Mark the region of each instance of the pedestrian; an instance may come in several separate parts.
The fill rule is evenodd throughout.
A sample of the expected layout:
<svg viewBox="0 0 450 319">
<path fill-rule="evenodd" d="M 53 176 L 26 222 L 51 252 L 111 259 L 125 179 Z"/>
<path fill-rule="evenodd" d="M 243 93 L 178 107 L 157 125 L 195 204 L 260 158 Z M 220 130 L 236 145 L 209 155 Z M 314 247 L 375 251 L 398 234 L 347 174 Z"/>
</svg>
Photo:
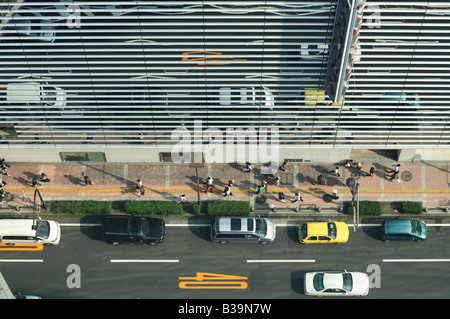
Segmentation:
<svg viewBox="0 0 450 319">
<path fill-rule="evenodd" d="M 303 203 L 303 201 L 302 197 L 300 193 L 295 193 L 294 200 L 293 199 L 292 203 L 298 202 L 296 201 L 302 201 Z"/>
<path fill-rule="evenodd" d="M 273 180 L 273 183 L 277 186 L 281 185 L 280 184 L 280 178 L 279 177 L 275 177 Z"/>
<path fill-rule="evenodd" d="M 369 172 L 370 176 L 374 176 L 375 167 L 371 166 L 373 167 L 371 167 Z"/>
<path fill-rule="evenodd" d="M 228 179 L 228 184 L 227 184 L 230 188 L 233 187 L 237 186 L 235 183 L 234 179 L 230 179 L 229 181 Z"/>
<path fill-rule="evenodd" d="M 339 171 L 339 167 L 335 167 L 332 171 L 329 172 L 329 174 L 332 174 L 338 177 L 340 177 Z"/>
<path fill-rule="evenodd" d="M 399 168 L 401 165 L 397 163 L 398 164 L 391 165 L 394 167 L 393 172 L 398 173 L 399 173 Z"/>
<path fill-rule="evenodd" d="M 338 193 L 336 189 L 333 189 L 332 194 L 333 199 L 339 199 Z"/>
<path fill-rule="evenodd" d="M 279 168 L 279 169 L 283 171 L 287 171 L 287 168 L 288 164 L 285 160 Z"/>
<path fill-rule="evenodd" d="M 136 184 L 136 189 L 138 190 L 142 189 L 140 188 L 143 187 L 143 183 L 141 179 L 137 179 L 136 181 L 137 185 Z"/>
<path fill-rule="evenodd" d="M 211 192 L 212 188 L 213 179 L 211 177 L 207 177 L 206 183 L 204 184 L 206 184 L 206 188 L 205 193 Z"/>
<path fill-rule="evenodd" d="M 279 201 L 286 203 L 285 196 L 283 192 L 278 192 L 278 197 Z"/>
<path fill-rule="evenodd" d="M 243 170 L 244 172 L 248 172 L 253 171 L 253 168 L 251 163 L 250 162 L 246 162 L 246 166 Z"/>
<path fill-rule="evenodd" d="M 90 185 L 94 185 L 94 184 L 90 179 L 88 176 L 84 176 L 85 184 L 85 186 Z"/>
<path fill-rule="evenodd" d="M 4 181 L 3 180 L 1 174 L 0 176 L 0 187 L 2 187 L 6 185 L 7 183 Z"/>
<path fill-rule="evenodd" d="M 38 179 L 39 181 L 44 182 L 50 182 L 50 180 L 45 173 L 41 173 L 40 177 Z"/>
<path fill-rule="evenodd" d="M 184 193 L 180 193 L 180 197 L 179 195 L 180 202 L 182 202 L 182 203 L 186 202 L 186 198 Z"/>
<path fill-rule="evenodd" d="M 233 194 L 231 192 L 231 188 L 228 186 L 226 186 L 224 190 L 224 196 L 227 197 L 233 196 Z"/>
<path fill-rule="evenodd" d="M 360 171 L 364 166 L 364 162 L 358 162 L 356 166 Z"/>
<path fill-rule="evenodd" d="M 4 188 L 0 187 L 0 202 L 3 201 L 4 197 L 5 197 L 6 193 L 3 189 Z"/>
<path fill-rule="evenodd" d="M 145 194 L 145 190 L 143 186 L 142 185 L 139 189 L 138 196 L 139 197 L 143 196 Z"/>
<path fill-rule="evenodd" d="M 344 166 L 348 168 L 355 166 L 355 161 L 353 159 L 349 159 Z"/>
<path fill-rule="evenodd" d="M 36 179 L 37 178 L 32 178 L 32 187 L 37 188 L 37 186 L 43 186 L 43 184 L 38 182 Z"/>
<path fill-rule="evenodd" d="M 6 162 L 4 158 L 2 159 L 0 159 L 0 167 L 5 168 L 9 168 L 12 166 L 10 165 Z"/>
</svg>

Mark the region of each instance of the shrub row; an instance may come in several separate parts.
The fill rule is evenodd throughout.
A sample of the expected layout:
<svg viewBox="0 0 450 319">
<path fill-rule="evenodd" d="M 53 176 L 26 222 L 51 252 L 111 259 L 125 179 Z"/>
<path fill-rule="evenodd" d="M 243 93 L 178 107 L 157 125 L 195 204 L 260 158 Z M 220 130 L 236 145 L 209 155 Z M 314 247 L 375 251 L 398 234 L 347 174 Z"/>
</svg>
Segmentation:
<svg viewBox="0 0 450 319">
<path fill-rule="evenodd" d="M 107 215 L 113 213 L 112 203 L 108 202 L 98 201 L 63 201 L 54 203 L 53 209 L 55 213 L 60 214 L 86 215 Z"/>
<path fill-rule="evenodd" d="M 250 206 L 249 202 L 241 201 L 222 201 L 213 201 L 208 203 L 207 210 L 207 215 L 228 216 L 248 216 L 250 213 Z"/>
<path fill-rule="evenodd" d="M 180 215 L 186 212 L 199 216 L 202 212 L 202 206 L 196 203 L 182 203 L 171 201 L 126 201 L 123 207 L 123 211 L 128 214 L 137 215 L 158 215 L 162 216 L 169 215 Z M 111 202 L 95 201 L 62 201 L 54 203 L 53 209 L 56 214 L 91 215 L 107 215 L 112 214 L 114 210 Z M 240 216 L 248 216 L 250 212 L 250 203 L 242 201 L 215 201 L 207 203 L 207 215 Z"/>
<path fill-rule="evenodd" d="M 383 212 L 381 202 L 375 201 L 360 201 L 359 206 L 359 214 L 369 216 L 380 216 Z M 422 202 L 404 201 L 406 202 L 402 202 L 401 209 L 400 207 L 399 213 L 410 214 L 421 214 L 422 210 Z M 353 214 L 353 208 L 356 207 L 356 202 L 354 202 L 348 206 L 347 211 L 348 214 Z"/>
</svg>

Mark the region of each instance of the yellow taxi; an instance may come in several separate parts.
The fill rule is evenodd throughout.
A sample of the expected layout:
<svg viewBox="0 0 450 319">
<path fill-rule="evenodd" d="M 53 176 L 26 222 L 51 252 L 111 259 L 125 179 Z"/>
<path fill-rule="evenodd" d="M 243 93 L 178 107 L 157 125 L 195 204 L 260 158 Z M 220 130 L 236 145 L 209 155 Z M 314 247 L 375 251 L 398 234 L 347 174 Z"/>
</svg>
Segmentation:
<svg viewBox="0 0 450 319">
<path fill-rule="evenodd" d="M 348 241 L 349 234 L 349 230 L 347 224 L 343 222 L 331 221 L 325 222 L 306 222 L 301 224 L 298 229 L 298 234 L 300 243 L 304 244 L 315 243 L 344 243 Z"/>
</svg>

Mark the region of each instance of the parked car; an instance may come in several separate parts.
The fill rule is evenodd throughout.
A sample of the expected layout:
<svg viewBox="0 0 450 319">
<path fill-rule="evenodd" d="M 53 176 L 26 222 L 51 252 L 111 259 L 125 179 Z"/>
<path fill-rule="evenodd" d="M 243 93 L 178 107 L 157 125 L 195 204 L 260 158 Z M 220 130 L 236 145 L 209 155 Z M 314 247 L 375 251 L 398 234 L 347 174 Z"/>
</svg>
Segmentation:
<svg viewBox="0 0 450 319">
<path fill-rule="evenodd" d="M 426 224 L 422 221 L 413 219 L 405 220 L 396 219 L 394 220 L 386 220 L 382 222 L 381 228 L 381 232 L 382 240 L 386 242 L 393 240 L 410 240 L 418 242 L 421 242 L 426 239 L 427 233 L 427 228 Z"/>
<path fill-rule="evenodd" d="M 274 241 L 276 236 L 276 227 L 272 220 L 266 218 L 254 217 L 238 217 L 240 216 L 232 217 L 225 216 L 223 217 L 216 217 L 213 222 L 211 228 L 211 240 L 215 242 L 224 243 L 258 243 L 265 244 Z"/>
<path fill-rule="evenodd" d="M 326 296 L 364 296 L 368 294 L 370 288 L 368 275 L 366 273 L 356 272 L 349 272 L 345 271 L 333 271 L 313 272 L 309 272 L 304 275 L 304 291 L 306 295 L 319 296 L 319 297 Z"/>
<path fill-rule="evenodd" d="M 61 236 L 60 226 L 58 222 L 46 220 L 40 220 L 33 221 L 33 219 L 0 219 L 0 243 L 8 245 L 25 244 L 33 244 L 56 245 L 59 243 Z"/>
<path fill-rule="evenodd" d="M 349 230 L 347 224 L 343 222 L 327 221 L 329 222 L 306 222 L 301 224 L 298 229 L 298 234 L 300 243 L 304 244 L 315 243 L 344 243 L 348 241 L 349 234 Z"/>
<path fill-rule="evenodd" d="M 128 244 L 145 244 L 156 245 L 164 241 L 165 235 L 165 223 L 162 219 L 156 218 L 142 217 L 134 216 L 121 215 L 117 216 L 107 216 L 101 219 L 101 235 L 103 240 L 114 245 L 125 243 Z"/>
<path fill-rule="evenodd" d="M 38 12 L 25 12 L 19 15 L 15 15 L 12 20 L 9 21 L 9 23 L 14 25 L 17 31 L 18 35 L 24 35 L 30 40 L 35 40 L 49 43 L 53 43 L 56 38 L 56 33 L 55 28 L 51 20 L 47 18 Z"/>
</svg>

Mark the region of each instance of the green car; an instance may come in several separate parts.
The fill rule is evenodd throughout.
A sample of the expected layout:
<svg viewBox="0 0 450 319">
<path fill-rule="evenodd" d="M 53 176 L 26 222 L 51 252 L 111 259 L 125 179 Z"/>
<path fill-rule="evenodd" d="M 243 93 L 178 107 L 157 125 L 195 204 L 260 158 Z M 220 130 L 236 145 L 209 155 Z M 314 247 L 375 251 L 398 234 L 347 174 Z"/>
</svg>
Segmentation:
<svg viewBox="0 0 450 319">
<path fill-rule="evenodd" d="M 422 221 L 413 219 L 407 220 L 386 220 L 382 222 L 381 228 L 381 232 L 382 240 L 386 242 L 393 240 L 412 240 L 417 242 L 421 242 L 426 239 L 427 232 L 427 228 L 426 224 Z"/>
</svg>

